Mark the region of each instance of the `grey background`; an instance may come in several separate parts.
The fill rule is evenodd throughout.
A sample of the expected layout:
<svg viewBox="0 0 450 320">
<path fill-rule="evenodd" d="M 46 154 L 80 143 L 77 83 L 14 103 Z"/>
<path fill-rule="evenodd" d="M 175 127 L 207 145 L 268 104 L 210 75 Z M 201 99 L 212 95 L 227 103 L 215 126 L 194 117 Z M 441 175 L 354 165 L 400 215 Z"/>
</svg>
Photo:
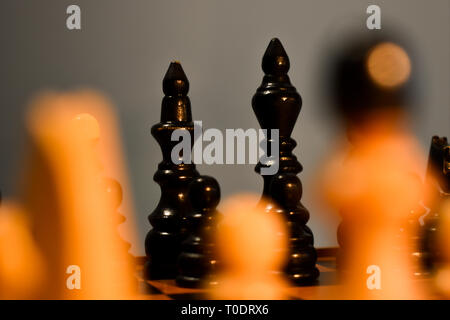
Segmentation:
<svg viewBox="0 0 450 320">
<path fill-rule="evenodd" d="M 420 78 L 423 95 L 419 108 L 414 116 L 413 129 L 425 151 L 433 134 L 450 136 L 450 5 L 448 0 L 403 0 L 379 1 L 343 0 L 219 1 L 195 0 L 188 1 L 98 0 L 46 1 L 1 0 L 0 8 L 0 187 L 7 198 L 15 193 L 15 182 L 20 171 L 23 145 L 23 114 L 27 101 L 37 90 L 45 88 L 66 89 L 88 86 L 101 90 L 114 101 L 119 116 L 132 190 L 126 190 L 134 199 L 139 236 L 132 249 L 135 254 L 143 254 L 143 240 L 150 227 L 146 217 L 156 205 L 159 198 L 159 187 L 151 180 L 161 156 L 156 141 L 150 136 L 150 126 L 158 122 L 162 95 L 161 82 L 170 60 L 180 60 L 191 84 L 190 94 L 194 119 L 203 121 L 204 128 L 259 128 L 249 102 L 262 78 L 260 63 L 264 51 L 271 37 L 279 37 L 291 59 L 290 78 L 303 98 L 303 108 L 293 134 L 299 145 L 294 151 L 306 169 L 300 176 L 304 184 L 303 202 L 312 214 L 309 224 L 315 234 L 317 247 L 335 246 L 337 218 L 328 214 L 313 197 L 311 187 L 320 162 L 330 149 L 339 128 L 337 122 L 325 113 L 323 95 L 317 86 L 321 60 L 327 43 L 345 36 L 347 27 L 364 29 L 367 16 L 366 9 L 369 4 L 379 4 L 382 10 L 382 26 L 389 20 L 389 25 L 407 32 L 422 66 Z M 215 176 L 221 185 L 224 197 L 237 192 L 262 190 L 262 180 L 253 170 L 253 165 L 198 166 L 202 173 Z M 82 11 L 82 31 L 66 30 L 66 9 L 69 4 L 78 4 Z"/>
</svg>

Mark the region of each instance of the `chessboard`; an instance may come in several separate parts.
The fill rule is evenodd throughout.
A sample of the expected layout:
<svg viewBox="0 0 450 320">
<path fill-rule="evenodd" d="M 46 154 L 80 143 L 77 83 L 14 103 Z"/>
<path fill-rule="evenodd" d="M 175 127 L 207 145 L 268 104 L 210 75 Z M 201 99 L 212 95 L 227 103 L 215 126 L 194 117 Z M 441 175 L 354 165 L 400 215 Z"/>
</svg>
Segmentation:
<svg viewBox="0 0 450 320">
<path fill-rule="evenodd" d="M 300 286 L 292 286 L 287 289 L 289 300 L 320 300 L 339 299 L 339 291 L 341 287 L 339 284 L 338 272 L 336 262 L 336 257 L 339 249 L 334 247 L 328 248 L 318 248 L 317 253 L 318 257 L 316 266 L 320 272 L 320 276 L 313 284 Z M 138 288 L 142 299 L 149 300 L 205 300 L 209 299 L 207 289 L 196 289 L 180 287 L 176 285 L 175 279 L 153 280 L 146 280 L 143 276 L 143 266 L 147 257 L 136 257 L 137 267 Z M 442 299 L 443 297 L 436 293 L 430 290 L 426 295 L 427 299 L 431 300 Z M 431 288 L 432 279 L 428 278 L 415 279 L 415 281 L 420 282 L 426 287 Z"/>
<path fill-rule="evenodd" d="M 320 276 L 316 282 L 312 285 L 306 286 L 293 286 L 288 289 L 288 294 L 292 300 L 312 300 L 321 299 L 324 292 L 338 288 L 336 261 L 337 248 L 321 248 L 317 249 L 318 255 L 317 267 L 320 272 Z M 139 287 L 139 292 L 143 295 L 143 299 L 158 300 L 200 300 L 207 299 L 207 291 L 204 289 L 198 289 L 184 288 L 177 286 L 174 279 L 156 280 L 145 280 L 143 276 L 143 265 L 145 261 L 146 257 L 137 257 L 137 263 Z"/>
</svg>

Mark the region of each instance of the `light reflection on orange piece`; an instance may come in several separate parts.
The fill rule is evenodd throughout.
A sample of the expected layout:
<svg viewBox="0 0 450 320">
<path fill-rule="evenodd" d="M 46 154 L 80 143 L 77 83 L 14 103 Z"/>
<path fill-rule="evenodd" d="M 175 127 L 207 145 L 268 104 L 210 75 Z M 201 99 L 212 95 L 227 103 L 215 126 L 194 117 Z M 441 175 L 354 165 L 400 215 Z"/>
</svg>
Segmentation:
<svg viewBox="0 0 450 320">
<path fill-rule="evenodd" d="M 284 220 L 275 214 L 269 214 L 263 209 L 268 205 L 263 201 L 257 206 L 259 200 L 258 196 L 245 194 L 232 197 L 223 203 L 222 209 L 223 217 L 220 222 L 216 236 L 217 251 L 222 270 L 218 277 L 217 287 L 212 290 L 210 297 L 214 299 L 287 299 L 286 292 L 287 285 L 281 274 L 273 271 L 281 271 L 287 256 L 287 237 Z"/>
</svg>

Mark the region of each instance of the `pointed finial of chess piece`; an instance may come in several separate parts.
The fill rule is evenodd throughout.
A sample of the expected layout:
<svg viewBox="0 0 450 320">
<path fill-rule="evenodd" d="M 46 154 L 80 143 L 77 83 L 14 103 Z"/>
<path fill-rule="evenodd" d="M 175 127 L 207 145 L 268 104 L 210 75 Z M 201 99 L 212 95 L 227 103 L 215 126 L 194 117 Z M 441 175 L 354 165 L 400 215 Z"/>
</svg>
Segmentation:
<svg viewBox="0 0 450 320">
<path fill-rule="evenodd" d="M 173 121 L 178 122 L 185 121 L 192 122 L 191 107 L 190 100 L 187 94 L 189 90 L 189 82 L 183 69 L 179 62 L 175 61 L 176 62 L 171 62 L 163 80 L 163 91 L 165 95 L 162 102 L 161 122 Z"/>
<path fill-rule="evenodd" d="M 217 211 L 216 208 L 219 203 L 221 194 L 219 184 L 213 177 L 207 176 L 199 176 L 192 181 L 189 187 L 189 197 L 192 207 L 192 212 L 187 215 L 187 228 L 188 236 L 182 244 L 182 251 L 178 259 L 178 275 L 176 279 L 177 286 L 186 287 L 207 287 L 215 284 L 215 278 L 217 271 L 217 260 L 215 256 L 215 246 L 213 240 L 213 236 L 216 231 L 217 222 L 220 215 Z"/>
<path fill-rule="evenodd" d="M 163 90 L 164 94 L 168 96 L 187 95 L 189 88 L 189 82 L 185 73 L 181 65 L 178 61 L 171 62 L 167 71 L 163 79 Z"/>
<path fill-rule="evenodd" d="M 262 68 L 265 74 L 278 75 L 286 75 L 290 67 L 289 57 L 288 57 L 286 52 L 283 46 L 278 38 L 273 38 L 270 42 L 267 48 L 263 57 L 262 64 Z"/>
</svg>

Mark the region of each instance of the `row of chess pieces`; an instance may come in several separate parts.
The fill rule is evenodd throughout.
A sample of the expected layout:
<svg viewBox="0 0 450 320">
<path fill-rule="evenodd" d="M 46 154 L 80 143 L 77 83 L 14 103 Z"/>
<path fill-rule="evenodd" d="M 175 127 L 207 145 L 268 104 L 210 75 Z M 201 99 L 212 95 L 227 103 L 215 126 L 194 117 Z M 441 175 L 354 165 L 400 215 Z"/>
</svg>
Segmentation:
<svg viewBox="0 0 450 320">
<path fill-rule="evenodd" d="M 199 287 L 217 282 L 212 276 L 221 265 L 214 253 L 214 243 L 211 238 L 217 219 L 215 212 L 219 202 L 220 190 L 217 181 L 213 178 L 199 175 L 194 164 L 174 164 L 169 157 L 176 142 L 171 140 L 172 132 L 179 129 L 187 130 L 192 134 L 194 127 L 188 94 L 189 82 L 179 62 L 171 63 L 163 81 L 164 96 L 161 111 L 161 122 L 153 126 L 151 132 L 160 145 L 163 155 L 163 160 L 158 166 L 154 179 L 161 187 L 161 197 L 157 206 L 149 216 L 149 220 L 153 228 L 148 232 L 145 242 L 145 247 L 148 260 L 145 266 L 145 276 L 150 279 L 176 279 L 177 285 L 185 287 Z M 313 234 L 306 224 L 309 218 L 308 210 L 301 204 L 302 184 L 296 175 L 303 169 L 292 151 L 297 144 L 290 136 L 302 106 L 301 97 L 291 83 L 287 74 L 290 66 L 289 59 L 280 41 L 275 38 L 269 44 L 263 57 L 262 66 L 265 76 L 252 101 L 253 109 L 263 129 L 278 128 L 280 133 L 280 160 L 278 174 L 271 176 L 264 176 L 264 188 L 262 199 L 273 199 L 278 205 L 268 205 L 267 211 L 272 211 L 285 217 L 289 226 L 289 245 L 288 260 L 285 272 L 288 278 L 298 284 L 313 283 L 320 274 L 316 267 L 317 255 L 313 245 Z M 255 169 L 259 174 L 265 165 L 260 162 Z M 250 265 L 257 261 L 249 261 Z"/>
<path fill-rule="evenodd" d="M 262 59 L 263 80 L 252 100 L 253 109 L 263 129 L 280 129 L 279 171 L 274 175 L 263 175 L 264 185 L 262 197 L 239 195 L 221 203 L 221 215 L 216 209 L 220 200 L 220 186 L 213 177 L 200 175 L 192 163 L 173 164 L 170 153 L 177 141 L 171 141 L 172 132 L 178 129 L 188 130 L 192 135 L 194 128 L 188 94 L 189 82 L 179 62 L 172 62 L 163 80 L 164 96 L 161 109 L 161 121 L 152 127 L 152 134 L 160 145 L 163 158 L 153 178 L 161 187 L 160 201 L 148 218 L 152 228 L 145 239 L 146 259 L 144 274 L 147 279 L 174 279 L 181 287 L 209 287 L 213 298 L 238 299 L 273 299 L 286 298 L 289 284 L 306 285 L 315 283 L 319 276 L 313 233 L 307 225 L 310 212 L 301 204 L 302 184 L 297 175 L 303 168 L 293 153 L 296 143 L 291 135 L 303 101 L 287 75 L 291 63 L 279 39 L 272 39 Z M 0 298 L 125 299 L 136 298 L 135 261 L 128 251 L 131 246 L 119 237 L 118 227 L 125 219 L 117 210 L 126 203 L 121 185 L 124 175 L 117 163 L 122 159 L 121 149 L 111 145 L 99 149 L 101 142 L 117 141 L 117 126 L 108 101 L 94 92 L 83 91 L 74 93 L 45 93 L 35 99 L 26 118 L 26 127 L 30 142 L 20 194 L 16 199 L 9 199 L 0 207 Z M 435 201 L 426 203 L 430 211 L 425 219 L 426 237 L 415 232 L 405 232 L 414 242 L 413 247 L 399 250 L 394 243 L 399 231 L 408 221 L 417 226 L 419 212 L 396 213 L 394 209 L 407 207 L 412 201 L 384 190 L 393 190 L 410 182 L 404 171 L 415 167 L 413 154 L 404 139 L 404 133 L 397 130 L 400 115 L 393 118 L 370 117 L 360 129 L 365 135 L 363 139 L 352 139 L 354 150 L 344 171 L 333 167 L 324 176 L 324 190 L 331 190 L 335 207 L 345 213 L 339 230 L 341 249 L 339 266 L 346 281 L 352 284 L 347 295 L 342 291 L 328 298 L 415 298 L 419 296 L 407 294 L 413 285 L 404 276 L 406 269 L 399 273 L 394 261 L 398 257 L 416 257 L 429 268 L 444 270 L 450 265 L 447 252 L 438 250 L 437 238 L 448 224 L 447 206 L 450 182 L 450 148 L 446 138 L 433 137 L 430 153 L 428 185 L 432 186 Z M 384 291 L 374 294 L 366 289 L 367 268 L 359 269 L 370 264 L 380 265 L 387 282 L 383 282 Z M 75 265 L 82 271 L 82 285 L 76 290 L 77 276 L 68 276 L 66 267 Z M 377 180 L 398 172 L 398 180 Z M 134 232 L 130 229 L 122 235 L 128 240 L 132 239 Z M 375 174 L 354 175 L 356 168 L 367 174 L 375 169 Z M 259 163 L 254 170 L 259 174 L 265 164 Z M 427 276 L 426 272 L 412 270 L 412 274 Z M 407 194 L 410 188 L 406 185 L 402 193 Z M 379 181 L 387 182 L 380 189 Z M 450 283 L 445 276 L 441 283 Z"/>
<path fill-rule="evenodd" d="M 170 65 L 163 82 L 164 96 L 161 112 L 161 122 L 153 126 L 152 134 L 161 146 L 163 160 L 153 178 L 161 187 L 161 200 L 148 218 L 153 227 L 147 235 L 145 245 L 147 258 L 144 270 L 146 279 L 176 279 L 177 286 L 186 287 L 217 287 L 220 270 L 230 268 L 229 263 L 239 252 L 229 253 L 219 259 L 221 250 L 215 247 L 223 240 L 215 238 L 218 222 L 230 213 L 218 214 L 216 208 L 220 199 L 220 186 L 214 178 L 200 175 L 193 164 L 173 164 L 170 160 L 170 153 L 175 143 L 170 140 L 171 133 L 180 128 L 193 132 L 190 101 L 187 95 L 189 83 L 179 63 L 175 62 Z M 404 265 L 402 272 L 416 278 L 430 277 L 439 264 L 445 259 L 437 239 L 443 219 L 441 215 L 450 191 L 450 165 L 449 146 L 447 138 L 432 137 L 426 185 L 430 187 L 432 196 L 414 197 L 417 205 L 406 211 L 408 216 L 386 215 L 384 219 L 365 216 L 361 210 L 359 217 L 342 214 L 343 219 L 338 231 L 338 240 L 341 248 L 338 258 L 339 268 L 342 274 L 357 273 L 354 278 L 348 276 L 347 281 L 359 283 L 348 296 L 373 298 L 420 297 L 415 294 L 407 295 L 410 285 L 404 285 L 401 291 L 392 289 L 390 293 L 375 295 L 366 295 L 366 269 L 360 270 L 365 262 L 377 262 L 377 252 L 386 251 L 379 264 L 388 269 L 397 269 Z M 285 263 L 272 270 L 282 274 L 292 283 L 299 286 L 314 284 L 320 275 L 316 266 L 317 256 L 314 246 L 313 234 L 306 224 L 310 214 L 301 203 L 302 185 L 297 175 L 303 169 L 292 151 L 297 143 L 290 137 L 302 105 L 301 97 L 291 83 L 287 74 L 290 64 L 288 56 L 278 39 L 273 39 L 265 52 L 262 63 L 264 78 L 252 100 L 253 109 L 263 130 L 275 128 L 280 130 L 280 170 L 274 176 L 264 176 L 264 188 L 260 204 L 264 203 L 264 212 L 282 217 L 287 229 L 286 233 L 288 242 Z M 381 160 L 386 162 L 388 168 L 375 170 L 381 177 L 397 173 L 389 170 L 397 165 L 395 158 L 407 155 L 414 158 L 412 138 L 400 130 L 390 128 L 402 125 L 403 116 L 400 98 L 404 90 L 401 83 L 394 89 L 371 84 L 370 74 L 350 74 L 344 71 L 343 82 L 349 83 L 352 89 L 355 81 L 363 83 L 366 87 L 362 98 L 367 99 L 370 110 L 353 112 L 361 106 L 361 102 L 343 97 L 345 93 L 340 92 L 341 98 L 347 101 L 345 113 L 351 110 L 352 114 L 347 116 L 350 123 L 366 136 L 360 145 L 371 145 L 370 139 Z M 405 187 L 404 194 L 417 193 L 422 187 L 408 187 L 410 170 L 416 172 L 417 166 L 414 159 L 399 170 L 406 175 L 394 182 Z M 406 55 L 399 46 L 381 42 L 379 46 L 382 56 L 399 56 L 402 60 Z M 243 251 L 249 258 L 240 264 L 241 269 L 253 270 L 250 265 L 258 265 L 257 255 L 236 247 L 235 251 Z M 400 105 L 393 110 L 378 108 L 380 91 L 384 94 L 385 102 L 395 101 Z M 385 278 L 391 279 L 391 288 L 399 287 L 404 275 L 393 281 L 399 273 L 393 272 Z M 399 203 L 399 208 L 408 207 L 410 200 L 399 195 L 391 204 Z M 397 250 L 402 250 L 403 260 L 397 264 L 385 262 L 396 255 Z M 385 208 L 386 204 L 379 206 L 378 200 L 366 200 L 360 206 Z M 390 154 L 382 154 L 392 145 L 396 145 L 401 140 L 399 150 Z M 362 152 L 351 160 L 367 165 Z M 359 228 L 368 232 L 359 239 L 352 231 Z M 345 189 L 346 180 L 334 179 L 343 186 L 334 185 L 334 189 Z M 259 163 L 255 169 L 259 174 L 264 164 Z M 249 238 L 254 236 L 251 227 L 247 225 Z M 353 256 L 357 256 L 361 261 L 348 262 Z M 366 116 L 375 115 L 374 120 L 362 120 Z M 382 74 L 384 70 L 372 70 L 375 75 Z M 246 247 L 246 239 L 240 239 L 242 248 Z M 358 247 L 354 244 L 360 240 L 365 244 Z M 398 243 L 395 237 L 408 238 Z M 385 188 L 392 187 L 388 178 Z M 414 263 L 406 262 L 408 254 Z M 383 200 L 389 204 L 389 196 L 385 196 Z M 370 250 L 370 254 L 354 254 Z M 240 290 L 236 287 L 234 291 L 237 297 Z M 352 59 L 363 65 L 362 59 Z M 340 209 L 346 209 L 341 200 Z M 358 141 L 353 141 L 357 150 Z M 250 284 L 244 280 L 242 286 Z M 231 247 L 234 240 L 228 240 Z M 376 190 L 380 195 L 384 190 Z M 257 250 L 265 250 L 261 245 Z M 424 223 L 419 222 L 425 216 Z M 407 82 L 403 75 L 401 80 Z"/>
</svg>

